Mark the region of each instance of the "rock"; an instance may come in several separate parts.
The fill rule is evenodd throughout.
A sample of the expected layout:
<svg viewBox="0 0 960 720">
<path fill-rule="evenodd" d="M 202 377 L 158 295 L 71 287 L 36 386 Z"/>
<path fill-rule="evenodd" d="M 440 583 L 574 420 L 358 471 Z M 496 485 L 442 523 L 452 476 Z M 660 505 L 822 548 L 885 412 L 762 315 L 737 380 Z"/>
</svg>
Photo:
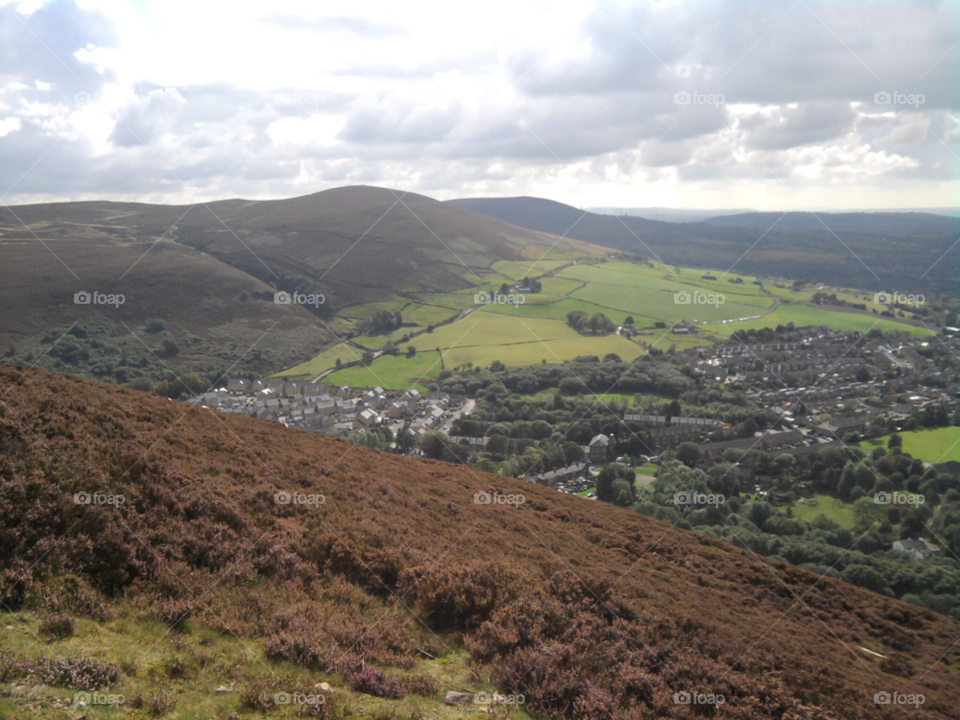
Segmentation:
<svg viewBox="0 0 960 720">
<path fill-rule="evenodd" d="M 473 701 L 473 694 L 453 691 L 447 691 L 444 701 L 446 705 L 457 705 L 469 703 Z"/>
<path fill-rule="evenodd" d="M 222 685 L 215 688 L 214 693 L 217 694 L 223 694 L 233 692 L 232 688 L 231 688 Z"/>
<path fill-rule="evenodd" d="M 314 688 L 320 690 L 324 692 L 332 692 L 331 686 L 326 682 L 322 682 L 315 685 Z"/>
</svg>

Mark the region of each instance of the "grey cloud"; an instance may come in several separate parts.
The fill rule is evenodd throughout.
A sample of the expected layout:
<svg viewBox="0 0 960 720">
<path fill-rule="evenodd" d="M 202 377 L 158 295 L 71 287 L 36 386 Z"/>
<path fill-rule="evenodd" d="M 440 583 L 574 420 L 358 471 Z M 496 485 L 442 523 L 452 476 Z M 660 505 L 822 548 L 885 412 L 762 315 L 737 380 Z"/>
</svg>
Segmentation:
<svg viewBox="0 0 960 720">
<path fill-rule="evenodd" d="M 110 139 L 116 145 L 122 147 L 131 147 L 150 144 L 154 140 L 175 121 L 176 116 L 186 103 L 175 89 L 155 89 L 150 91 L 146 97 L 131 105 L 126 106 L 121 112 Z"/>
<path fill-rule="evenodd" d="M 854 128 L 856 115 L 849 103 L 828 101 L 811 101 L 794 108 L 782 107 L 770 117 L 757 114 L 740 124 L 747 130 L 746 142 L 748 147 L 765 150 L 783 150 L 807 144 L 828 142 L 847 133 Z"/>
<path fill-rule="evenodd" d="M 36 80 L 51 84 L 54 97 L 63 101 L 72 102 L 73 95 L 80 92 L 92 94 L 113 78 L 112 72 L 102 76 L 95 68 L 78 60 L 73 53 L 90 45 L 98 47 L 113 47 L 118 40 L 111 22 L 99 12 L 82 10 L 71 0 L 58 0 L 45 4 L 28 16 L 21 14 L 14 3 L 0 6 L 0 81 L 19 81 L 33 88 Z M 24 97 L 34 100 L 47 101 L 51 94 L 33 89 L 25 92 Z"/>
</svg>

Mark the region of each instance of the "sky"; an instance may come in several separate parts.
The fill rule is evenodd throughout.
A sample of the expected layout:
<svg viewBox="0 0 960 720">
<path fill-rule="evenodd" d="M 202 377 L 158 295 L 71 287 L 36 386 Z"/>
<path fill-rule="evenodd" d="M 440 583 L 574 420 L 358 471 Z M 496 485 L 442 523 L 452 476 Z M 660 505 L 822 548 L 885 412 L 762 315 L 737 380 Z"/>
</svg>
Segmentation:
<svg viewBox="0 0 960 720">
<path fill-rule="evenodd" d="M 584 207 L 752 208 L 765 210 L 960 206 L 960 3 L 910 0 L 578 2 L 306 2 L 61 0 L 0 3 L 0 204 L 95 199 L 180 203 L 233 197 L 270 198 L 298 196 L 353 183 L 387 186 L 440 198 L 533 195 Z"/>
</svg>

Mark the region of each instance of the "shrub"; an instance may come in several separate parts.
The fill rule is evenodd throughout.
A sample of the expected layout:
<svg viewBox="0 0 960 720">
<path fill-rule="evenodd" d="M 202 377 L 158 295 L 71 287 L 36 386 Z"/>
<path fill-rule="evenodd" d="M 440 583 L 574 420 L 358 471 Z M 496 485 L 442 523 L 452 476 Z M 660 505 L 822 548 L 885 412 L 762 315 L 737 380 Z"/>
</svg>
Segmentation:
<svg viewBox="0 0 960 720">
<path fill-rule="evenodd" d="M 372 666 L 368 666 L 359 672 L 349 674 L 346 680 L 354 691 L 388 699 L 400 699 L 406 695 L 407 691 L 402 682 L 397 678 L 387 675 L 382 671 Z"/>
<path fill-rule="evenodd" d="M 74 619 L 66 615 L 50 614 L 42 617 L 39 627 L 40 634 L 52 639 L 62 639 L 71 637 L 74 633 L 75 625 Z"/>
<path fill-rule="evenodd" d="M 80 690 L 95 690 L 113 685 L 118 680 L 120 673 L 120 666 L 85 656 L 77 656 L 49 659 L 43 655 L 36 660 L 5 653 L 0 655 L 0 681 L 7 682 L 26 677 L 34 676 L 47 685 L 58 687 L 67 687 Z"/>
</svg>

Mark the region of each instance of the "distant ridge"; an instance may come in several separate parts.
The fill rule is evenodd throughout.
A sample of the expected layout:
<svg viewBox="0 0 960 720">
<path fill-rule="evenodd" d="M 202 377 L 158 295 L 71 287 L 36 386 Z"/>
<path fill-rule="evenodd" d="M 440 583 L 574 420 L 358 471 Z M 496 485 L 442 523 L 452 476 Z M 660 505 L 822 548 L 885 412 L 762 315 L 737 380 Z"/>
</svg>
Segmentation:
<svg viewBox="0 0 960 720">
<path fill-rule="evenodd" d="M 518 197 L 510 198 L 466 198 L 448 202 L 524 227 L 687 266 L 728 269 L 744 273 L 861 288 L 875 292 L 888 287 L 920 287 L 929 291 L 960 292 L 960 249 L 954 247 L 960 235 L 960 218 L 926 212 L 858 212 L 844 213 L 780 212 L 749 212 L 682 222 L 664 222 L 641 217 L 602 215 L 541 198 Z"/>
</svg>

